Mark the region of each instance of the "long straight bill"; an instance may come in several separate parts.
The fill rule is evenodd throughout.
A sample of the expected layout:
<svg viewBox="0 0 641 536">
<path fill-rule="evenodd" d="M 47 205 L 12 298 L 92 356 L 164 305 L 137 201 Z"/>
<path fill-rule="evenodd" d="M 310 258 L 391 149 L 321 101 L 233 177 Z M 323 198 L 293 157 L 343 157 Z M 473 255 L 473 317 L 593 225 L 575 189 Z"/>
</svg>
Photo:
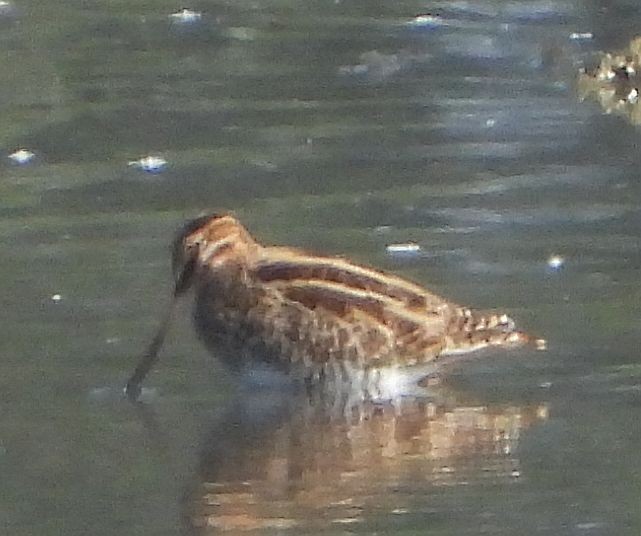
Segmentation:
<svg viewBox="0 0 641 536">
<path fill-rule="evenodd" d="M 127 382 L 125 389 L 125 393 L 128 398 L 133 401 L 137 400 L 141 392 L 141 384 L 144 379 L 158 359 L 158 355 L 170 326 L 178 296 L 174 295 L 166 313 L 155 335 L 146 351 L 142 356 L 134 372 Z"/>
</svg>

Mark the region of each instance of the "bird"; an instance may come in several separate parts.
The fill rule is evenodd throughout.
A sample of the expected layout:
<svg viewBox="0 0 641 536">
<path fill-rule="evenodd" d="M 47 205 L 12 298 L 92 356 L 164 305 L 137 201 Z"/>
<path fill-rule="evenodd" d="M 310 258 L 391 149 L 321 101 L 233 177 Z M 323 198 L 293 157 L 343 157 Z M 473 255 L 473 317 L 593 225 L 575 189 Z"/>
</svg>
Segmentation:
<svg viewBox="0 0 641 536">
<path fill-rule="evenodd" d="M 515 323 L 506 313 L 477 310 L 457 304 L 435 294 L 420 285 L 393 274 L 353 262 L 340 256 L 325 256 L 290 247 L 261 245 L 232 213 L 213 213 L 188 221 L 177 234 L 173 242 L 172 265 L 174 289 L 172 302 L 155 336 L 126 385 L 125 394 L 136 400 L 141 392 L 141 383 L 156 361 L 172 316 L 176 300 L 192 291 L 195 296 L 194 317 L 195 329 L 207 348 L 234 371 L 265 364 L 308 386 L 327 383 L 356 383 L 371 393 L 380 388 L 381 370 L 409 371 L 409 377 L 426 376 L 456 356 L 473 353 L 488 347 L 518 347 L 535 341 L 530 335 L 516 329 Z"/>
</svg>

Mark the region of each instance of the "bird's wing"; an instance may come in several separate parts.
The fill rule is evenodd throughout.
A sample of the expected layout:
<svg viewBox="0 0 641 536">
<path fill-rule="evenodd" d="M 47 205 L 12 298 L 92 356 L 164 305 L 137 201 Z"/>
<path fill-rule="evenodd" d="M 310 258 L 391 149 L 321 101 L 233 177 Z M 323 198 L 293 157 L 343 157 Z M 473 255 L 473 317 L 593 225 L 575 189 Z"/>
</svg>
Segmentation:
<svg viewBox="0 0 641 536">
<path fill-rule="evenodd" d="M 346 332 L 345 336 L 363 346 L 360 353 L 373 359 L 387 358 L 400 360 L 408 364 L 432 359 L 440 353 L 451 314 L 452 304 L 399 277 L 353 264 L 342 259 L 304 255 L 289 249 L 284 249 L 271 252 L 252 267 L 251 274 L 261 286 L 278 294 L 282 303 L 295 304 L 311 314 L 301 314 L 314 322 L 331 325 L 318 325 L 310 328 L 313 333 L 331 332 L 337 330 Z"/>
</svg>

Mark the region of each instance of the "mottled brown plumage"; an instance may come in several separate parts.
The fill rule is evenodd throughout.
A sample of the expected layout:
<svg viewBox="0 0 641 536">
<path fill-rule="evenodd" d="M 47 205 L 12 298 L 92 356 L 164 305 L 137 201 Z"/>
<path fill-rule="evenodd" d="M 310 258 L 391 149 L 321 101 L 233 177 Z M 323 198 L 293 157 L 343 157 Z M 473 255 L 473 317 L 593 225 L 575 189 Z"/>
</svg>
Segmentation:
<svg viewBox="0 0 641 536">
<path fill-rule="evenodd" d="M 477 312 L 450 302 L 400 277 L 355 264 L 341 258 L 312 255 L 294 248 L 261 246 L 232 215 L 211 215 L 189 222 L 176 238 L 173 255 L 173 265 L 177 296 L 193 288 L 196 296 L 195 323 L 197 331 L 209 349 L 233 367 L 244 367 L 252 361 L 269 362 L 288 371 L 291 375 L 308 380 L 331 376 L 346 380 L 387 367 L 407 367 L 432 362 L 448 355 L 469 352 L 490 346 L 516 346 L 529 340 L 525 334 L 515 330 L 513 321 L 503 314 Z M 163 338 L 160 334 L 152 344 L 146 363 L 141 364 L 127 386 L 128 392 L 136 391 L 154 359 Z"/>
</svg>

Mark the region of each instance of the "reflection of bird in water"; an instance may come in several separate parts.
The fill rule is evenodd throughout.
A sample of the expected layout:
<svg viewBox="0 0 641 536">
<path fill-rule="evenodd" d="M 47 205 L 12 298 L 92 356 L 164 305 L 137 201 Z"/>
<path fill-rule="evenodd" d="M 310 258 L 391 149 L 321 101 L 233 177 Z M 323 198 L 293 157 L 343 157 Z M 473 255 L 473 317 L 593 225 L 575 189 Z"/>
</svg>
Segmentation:
<svg viewBox="0 0 641 536">
<path fill-rule="evenodd" d="M 452 355 L 463 354 L 491 346 L 510 347 L 521 345 L 529 340 L 506 314 L 481 312 L 457 305 L 397 276 L 361 266 L 340 258 L 313 255 L 294 248 L 261 246 L 231 215 L 211 215 L 189 222 L 176 238 L 173 255 L 176 297 L 194 287 L 196 296 L 195 322 L 197 330 L 208 347 L 235 369 L 253 368 L 257 362 L 270 364 L 309 384 L 321 383 L 350 384 L 364 399 L 385 397 L 387 392 L 431 373 Z M 169 322 L 169 314 L 127 386 L 127 394 L 136 398 L 141 382 L 155 360 Z"/>
<path fill-rule="evenodd" d="M 296 533 L 312 534 L 327 528 L 359 524 L 364 528 L 370 523 L 403 515 L 425 515 L 424 509 L 437 507 L 429 499 L 445 487 L 482 485 L 489 482 L 509 483 L 522 477 L 516 450 L 522 431 L 547 416 L 545 406 L 520 407 L 516 406 L 437 405 L 424 399 L 405 398 L 400 406 L 370 404 L 349 417 L 330 399 L 278 395 L 273 391 L 245 393 L 229 406 L 226 414 L 205 441 L 196 477 L 183 505 L 186 525 L 190 534 L 208 534 L 221 531 L 231 534 L 252 530 L 292 529 Z"/>
</svg>

